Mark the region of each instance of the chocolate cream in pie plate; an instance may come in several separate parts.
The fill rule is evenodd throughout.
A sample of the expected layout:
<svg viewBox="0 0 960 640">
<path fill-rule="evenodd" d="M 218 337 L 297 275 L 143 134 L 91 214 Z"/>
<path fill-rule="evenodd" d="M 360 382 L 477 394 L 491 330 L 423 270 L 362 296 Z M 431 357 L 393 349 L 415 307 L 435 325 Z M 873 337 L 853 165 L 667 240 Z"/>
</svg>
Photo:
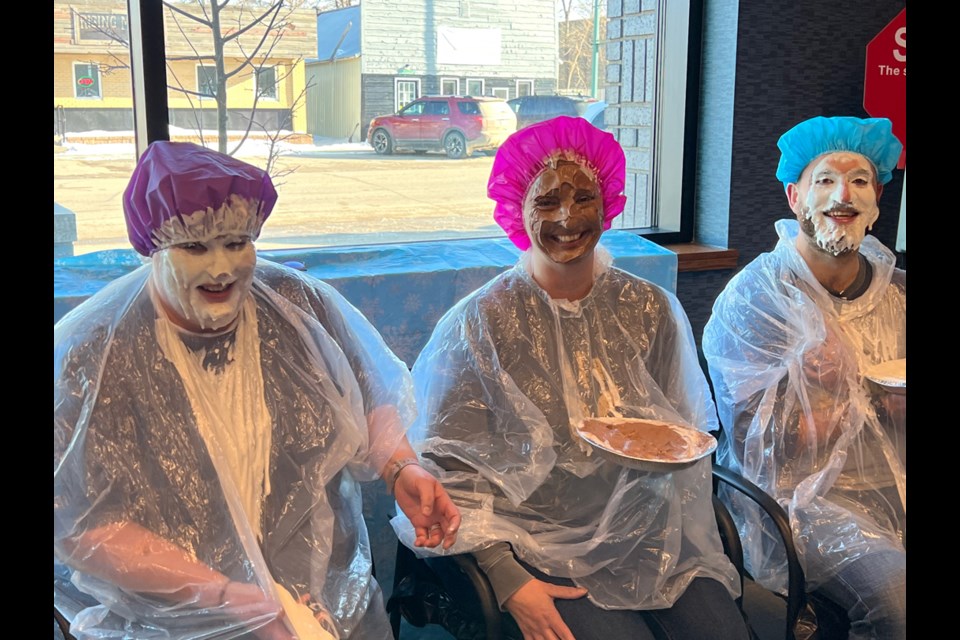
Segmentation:
<svg viewBox="0 0 960 640">
<path fill-rule="evenodd" d="M 717 440 L 708 433 L 685 426 L 654 420 L 616 417 L 586 418 L 577 426 L 576 431 L 580 438 L 590 446 L 591 450 L 608 460 L 626 467 L 647 471 L 669 472 L 689 467 L 705 456 L 709 456 L 717 447 Z"/>
</svg>

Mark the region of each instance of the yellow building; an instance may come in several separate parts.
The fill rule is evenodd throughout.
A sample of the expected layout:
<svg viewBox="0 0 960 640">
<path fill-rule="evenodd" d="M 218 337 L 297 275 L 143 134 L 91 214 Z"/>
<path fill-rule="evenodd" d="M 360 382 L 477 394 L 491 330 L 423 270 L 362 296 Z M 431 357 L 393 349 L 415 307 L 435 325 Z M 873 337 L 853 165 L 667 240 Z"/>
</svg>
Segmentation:
<svg viewBox="0 0 960 640">
<path fill-rule="evenodd" d="M 315 11 L 307 9 L 292 11 L 286 7 L 257 21 L 268 10 L 239 0 L 220 10 L 220 31 L 224 39 L 223 62 L 227 96 L 228 130 L 245 131 L 252 117 L 254 130 L 306 132 L 306 90 L 304 58 L 315 58 L 317 47 Z M 54 86 L 55 132 L 126 131 L 133 130 L 133 110 L 128 48 L 128 17 L 124 0 L 54 0 Z M 195 2 L 164 8 L 164 29 L 167 57 L 168 102 L 171 126 L 189 129 L 216 130 L 217 74 L 213 30 L 196 19 L 209 22 Z"/>
</svg>

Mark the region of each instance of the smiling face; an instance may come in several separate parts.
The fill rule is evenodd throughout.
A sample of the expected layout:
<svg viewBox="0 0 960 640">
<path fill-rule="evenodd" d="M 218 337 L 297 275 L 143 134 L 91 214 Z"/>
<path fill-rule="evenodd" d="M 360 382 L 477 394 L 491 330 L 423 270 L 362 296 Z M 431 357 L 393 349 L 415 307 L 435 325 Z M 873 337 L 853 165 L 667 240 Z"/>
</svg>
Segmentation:
<svg viewBox="0 0 960 640">
<path fill-rule="evenodd" d="M 181 327 L 195 332 L 216 331 L 229 326 L 237 317 L 251 287 L 256 263 L 256 255 L 253 242 L 248 235 L 241 233 L 226 233 L 204 240 L 179 243 L 153 254 L 153 287 L 171 321 Z"/>
<path fill-rule="evenodd" d="M 602 230 L 603 205 L 599 186 L 591 173 L 576 162 L 560 160 L 555 168 L 548 168 L 541 172 L 528 188 L 523 205 L 524 225 L 531 242 L 531 250 L 543 255 L 553 262 L 563 264 L 578 260 L 591 253 L 599 240 Z"/>
<path fill-rule="evenodd" d="M 811 162 L 804 171 L 798 183 L 788 185 L 787 194 L 791 208 L 798 218 L 801 229 L 812 244 L 822 251 L 837 256 L 857 251 L 866 234 L 879 216 L 878 200 L 883 187 L 877 183 L 875 170 L 869 160 L 862 155 L 850 152 L 836 152 L 823 155 Z"/>
</svg>

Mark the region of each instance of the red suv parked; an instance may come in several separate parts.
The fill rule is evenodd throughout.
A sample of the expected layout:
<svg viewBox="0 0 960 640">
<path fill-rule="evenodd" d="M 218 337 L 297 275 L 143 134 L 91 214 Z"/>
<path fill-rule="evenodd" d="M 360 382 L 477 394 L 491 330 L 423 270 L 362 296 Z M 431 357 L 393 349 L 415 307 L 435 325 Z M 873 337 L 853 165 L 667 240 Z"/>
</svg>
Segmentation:
<svg viewBox="0 0 960 640">
<path fill-rule="evenodd" d="M 394 115 L 375 117 L 370 123 L 367 140 L 378 154 L 386 155 L 398 150 L 408 149 L 418 151 L 434 150 L 443 151 L 451 158 L 464 158 L 474 151 L 497 149 L 508 136 L 516 130 L 517 119 L 512 109 L 501 98 L 441 96 L 437 97 L 423 97 L 410 103 Z"/>
</svg>

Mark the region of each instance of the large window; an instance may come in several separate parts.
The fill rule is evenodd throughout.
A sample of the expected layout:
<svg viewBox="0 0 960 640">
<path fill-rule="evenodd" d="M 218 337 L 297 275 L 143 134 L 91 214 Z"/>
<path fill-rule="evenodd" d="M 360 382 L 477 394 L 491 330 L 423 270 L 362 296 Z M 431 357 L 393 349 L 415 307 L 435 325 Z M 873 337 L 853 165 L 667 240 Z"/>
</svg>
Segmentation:
<svg viewBox="0 0 960 640">
<path fill-rule="evenodd" d="M 628 157 L 627 209 L 613 224 L 669 243 L 690 239 L 692 205 L 685 200 L 692 191 L 689 169 L 688 110 L 697 106 L 687 101 L 688 42 L 698 43 L 699 34 L 690 35 L 690 3 L 699 14 L 700 0 L 617 3 L 609 18 L 604 0 L 600 3 L 599 56 L 594 56 L 592 1 L 566 16 L 557 0 L 501 0 L 494 2 L 431 0 L 433 9 L 399 14 L 388 0 L 364 0 L 355 6 L 320 12 L 284 1 L 276 18 L 260 16 L 276 9 L 276 3 L 138 0 L 130 3 L 135 10 L 156 12 L 146 21 L 126 12 L 126 0 L 97 0 L 97 22 L 70 20 L 76 3 L 55 0 L 55 134 L 66 133 L 55 162 L 55 201 L 77 213 L 77 253 L 128 246 L 119 197 L 136 161 L 135 130 L 143 144 L 150 136 L 197 141 L 270 169 L 280 177 L 278 213 L 265 226 L 257 247 L 266 249 L 502 236 L 485 191 L 495 149 L 478 149 L 467 139 L 465 157 L 459 158 L 449 130 L 467 102 L 429 122 L 415 116 L 397 126 L 407 127 L 376 150 L 369 140 L 373 118 L 395 114 L 422 96 L 451 95 L 507 99 L 531 95 L 592 96 L 598 103 L 586 113 L 618 138 Z M 241 36 L 225 41 L 223 64 L 225 96 L 218 96 L 214 59 L 217 37 Z M 161 34 L 163 45 L 138 47 L 139 35 Z M 164 121 L 139 129 L 147 112 Z M 483 56 L 498 41 L 499 64 Z M 208 23 L 216 6 L 220 35 Z M 158 68 L 138 81 L 130 72 Z M 546 12 L 557 15 L 557 24 L 537 18 Z M 90 145 L 98 136 L 111 145 Z M 580 39 L 561 46 L 560 37 Z M 437 57 L 441 33 L 444 57 Z"/>
</svg>

